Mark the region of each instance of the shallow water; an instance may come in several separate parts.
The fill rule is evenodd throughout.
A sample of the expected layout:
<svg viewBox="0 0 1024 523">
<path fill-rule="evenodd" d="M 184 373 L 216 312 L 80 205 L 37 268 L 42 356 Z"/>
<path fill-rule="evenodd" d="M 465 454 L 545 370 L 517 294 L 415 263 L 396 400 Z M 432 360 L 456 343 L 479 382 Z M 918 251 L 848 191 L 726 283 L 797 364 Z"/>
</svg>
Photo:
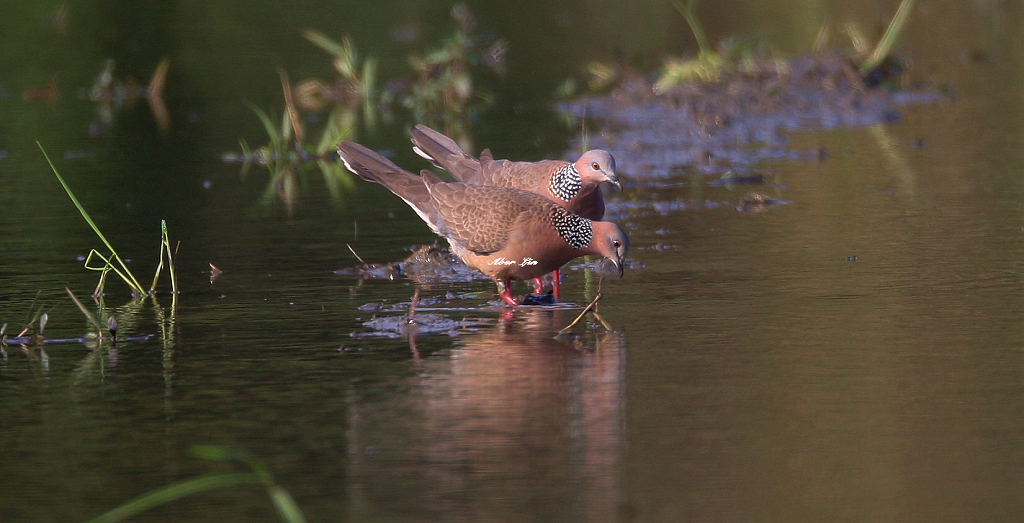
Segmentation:
<svg viewBox="0 0 1024 523">
<path fill-rule="evenodd" d="M 257 8 L 229 25 L 217 11 L 208 27 L 183 24 L 190 10 L 152 15 L 176 42 L 233 42 L 238 53 L 201 55 L 191 43 L 173 53 L 167 100 L 174 124 L 162 137 L 143 102 L 118 112 L 113 124 L 90 136 L 97 108 L 74 96 L 102 64 L 104 23 L 122 29 L 111 52 L 137 77 L 145 77 L 166 49 L 127 28 L 147 23 L 107 16 L 67 26 L 81 46 L 55 39 L 32 52 L 34 71 L 22 68 L 0 83 L 13 97 L 1 102 L 5 209 L 0 215 L 0 322 L 20 327 L 37 297 L 50 311 L 49 337 L 79 337 L 89 326 L 65 295 L 65 285 L 84 300 L 98 280 L 77 258 L 99 244 L 43 163 L 33 140 L 40 140 L 109 239 L 148 285 L 156 260 L 161 218 L 181 245 L 178 261 L 182 295 L 137 305 L 112 281 L 103 305 L 118 316 L 123 334 L 153 333 L 147 342 L 7 348 L 0 359 L 1 521 L 86 520 L 153 489 L 195 476 L 241 468 L 190 456 L 195 444 L 238 446 L 261 458 L 311 521 L 752 521 L 1019 521 L 1024 513 L 1024 344 L 1024 216 L 1019 88 L 1022 66 L 1020 43 L 1005 35 L 1017 20 L 998 6 L 968 6 L 919 5 L 903 47 L 919 74 L 953 93 L 943 102 L 905 106 L 892 124 L 787 132 L 785 148 L 828 151 L 824 161 L 766 160 L 752 166 L 766 184 L 715 187 L 689 176 L 651 178 L 623 163 L 624 192 L 611 195 L 610 212 L 632 237 L 631 268 L 622 279 L 600 281 L 599 312 L 616 332 L 589 321 L 569 337 L 554 337 L 597 292 L 598 279 L 583 269 L 567 272 L 563 298 L 575 308 L 529 307 L 502 313 L 486 280 L 422 286 L 421 298 L 441 301 L 420 311 L 481 321 L 453 333 L 396 339 L 350 336 L 375 314 L 360 306 L 409 302 L 416 286 L 408 280 L 360 280 L 334 271 L 356 265 L 347 242 L 368 262 L 393 262 L 434 237 L 400 201 L 376 186 L 353 184 L 332 198 L 320 174 L 308 172 L 292 205 L 277 199 L 265 170 L 221 162 L 221 152 L 266 139 L 242 97 L 276 105 L 278 60 L 296 77 L 330 74 L 329 63 L 296 34 L 299 29 L 340 14 L 297 5 L 287 16 Z M 504 15 L 522 54 L 497 106 L 471 127 L 478 148 L 493 145 L 498 156 L 562 155 L 574 135 L 532 97 L 595 50 L 572 49 L 525 80 L 521 70 L 556 43 L 529 39 L 515 13 L 477 11 L 481 24 Z M 259 488 L 235 487 L 203 493 L 154 509 L 142 517 L 155 521 L 276 520 L 272 504 Z M 655 20 L 650 44 L 632 33 L 615 40 L 638 52 L 677 49 L 660 6 L 622 16 L 622 34 L 645 19 Z M 361 139 L 417 169 L 399 121 Z M 352 36 L 392 70 L 401 70 L 405 51 L 370 38 L 374 27 L 358 27 Z M 66 96 L 48 103 L 19 100 L 22 90 L 55 78 Z M 760 212 L 737 212 L 739 199 L 754 191 L 788 203 Z M 708 30 L 725 35 L 757 30 L 708 11 Z M 428 36 L 447 32 L 446 5 L 421 12 Z M 273 28 L 254 45 L 242 26 L 256 19 Z M 379 27 L 391 27 L 387 15 L 353 11 Z M 24 15 L 33 35 L 49 15 Z M 534 133 L 517 111 L 545 119 Z M 45 52 L 70 52 L 65 67 Z M 767 16 L 764 23 L 804 25 Z M 210 282 L 210 263 L 224 272 Z"/>
</svg>

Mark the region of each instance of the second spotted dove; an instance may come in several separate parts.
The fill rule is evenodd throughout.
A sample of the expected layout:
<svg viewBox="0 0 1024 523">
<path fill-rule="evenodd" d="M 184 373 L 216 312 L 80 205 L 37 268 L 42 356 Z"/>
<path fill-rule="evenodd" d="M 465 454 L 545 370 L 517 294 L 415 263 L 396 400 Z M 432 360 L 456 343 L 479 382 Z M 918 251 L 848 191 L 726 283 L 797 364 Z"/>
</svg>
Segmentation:
<svg viewBox="0 0 1024 523">
<path fill-rule="evenodd" d="M 339 153 L 347 168 L 362 178 L 382 185 L 403 199 L 435 233 L 447 239 L 454 253 L 468 265 L 482 272 L 494 281 L 503 300 L 512 306 L 519 305 L 512 296 L 509 284 L 513 280 L 526 280 L 543 276 L 582 255 L 599 255 L 605 257 L 622 273 L 624 258 L 628 250 L 628 237 L 615 223 L 591 220 L 575 214 L 541 196 L 525 190 L 494 186 L 444 182 L 427 169 L 418 176 L 399 167 L 370 149 L 353 142 L 342 142 L 338 145 Z"/>
<path fill-rule="evenodd" d="M 591 150 L 583 153 L 576 162 L 549 160 L 528 162 L 494 159 L 489 149 L 482 150 L 479 160 L 467 153 L 451 138 L 425 125 L 418 124 L 409 129 L 415 152 L 437 166 L 447 171 L 457 180 L 464 183 L 521 189 L 533 192 L 545 197 L 578 215 L 593 220 L 603 219 L 605 206 L 600 184 L 607 182 L 621 189 L 615 170 L 614 158 L 605 150 Z M 559 273 L 557 267 L 554 271 L 553 285 L 556 297 L 559 292 Z M 539 277 L 535 284 L 536 292 L 541 292 L 542 284 Z"/>
</svg>

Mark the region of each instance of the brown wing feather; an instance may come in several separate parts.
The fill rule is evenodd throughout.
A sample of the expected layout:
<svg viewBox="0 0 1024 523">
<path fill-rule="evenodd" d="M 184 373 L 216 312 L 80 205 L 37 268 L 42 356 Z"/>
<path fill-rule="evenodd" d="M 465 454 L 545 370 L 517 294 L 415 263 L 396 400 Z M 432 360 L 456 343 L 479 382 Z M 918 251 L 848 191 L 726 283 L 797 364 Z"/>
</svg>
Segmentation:
<svg viewBox="0 0 1024 523">
<path fill-rule="evenodd" d="M 489 149 L 482 150 L 479 160 L 465 152 L 454 140 L 435 130 L 417 123 L 409 131 L 416 152 L 437 166 L 444 169 L 460 182 L 477 185 L 487 185 L 519 189 L 546 194 L 553 174 L 568 163 L 563 161 L 545 160 L 534 162 L 520 162 L 501 159 L 496 161 Z"/>
<path fill-rule="evenodd" d="M 488 254 L 498 251 L 506 245 L 517 222 L 536 216 L 547 216 L 547 207 L 553 205 L 544 198 L 530 192 L 490 186 L 455 183 L 437 183 L 429 186 L 436 209 L 443 219 L 446 237 L 456 242 L 466 249 L 477 254 Z"/>
<path fill-rule="evenodd" d="M 482 158 L 480 179 L 488 185 L 526 190 L 540 194 L 548 194 L 551 177 L 559 168 L 565 166 L 568 162 L 552 160 L 544 160 L 536 162 L 519 162 L 507 160 L 493 160 L 487 161 Z"/>
</svg>

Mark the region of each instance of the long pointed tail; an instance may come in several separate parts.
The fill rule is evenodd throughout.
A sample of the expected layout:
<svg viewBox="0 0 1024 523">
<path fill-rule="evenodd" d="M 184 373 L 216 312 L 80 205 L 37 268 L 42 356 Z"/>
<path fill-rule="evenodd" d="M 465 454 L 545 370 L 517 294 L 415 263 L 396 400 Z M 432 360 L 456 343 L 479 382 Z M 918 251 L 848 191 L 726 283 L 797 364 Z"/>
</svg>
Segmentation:
<svg viewBox="0 0 1024 523">
<path fill-rule="evenodd" d="M 414 145 L 413 149 L 417 154 L 426 159 L 436 166 L 446 170 L 459 181 L 471 183 L 480 170 L 480 161 L 467 153 L 452 139 L 437 131 L 421 124 L 416 124 L 410 130 L 411 139 Z"/>
<path fill-rule="evenodd" d="M 441 222 L 423 178 L 403 169 L 379 154 L 357 143 L 345 141 L 338 144 L 339 155 L 349 170 L 364 180 L 382 185 L 401 198 L 437 233 Z"/>
<path fill-rule="evenodd" d="M 379 154 L 357 143 L 345 141 L 337 144 L 339 155 L 347 168 L 352 172 L 365 180 L 383 185 L 390 189 L 389 183 L 392 179 L 404 176 L 415 176 Z"/>
</svg>

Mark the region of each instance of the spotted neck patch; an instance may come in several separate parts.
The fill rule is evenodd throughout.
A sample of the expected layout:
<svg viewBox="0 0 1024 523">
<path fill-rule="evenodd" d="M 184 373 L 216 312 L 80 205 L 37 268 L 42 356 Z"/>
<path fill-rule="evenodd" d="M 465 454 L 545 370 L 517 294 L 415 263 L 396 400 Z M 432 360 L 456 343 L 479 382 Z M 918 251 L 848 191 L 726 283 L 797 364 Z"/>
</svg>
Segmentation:
<svg viewBox="0 0 1024 523">
<path fill-rule="evenodd" d="M 551 222 L 563 240 L 575 249 L 582 249 L 590 245 L 593 236 L 592 221 L 582 217 L 571 213 L 563 208 L 559 207 L 553 210 L 551 217 Z"/>
<path fill-rule="evenodd" d="M 582 186 L 582 180 L 574 164 L 570 163 L 556 171 L 552 177 L 549 188 L 554 195 L 565 202 L 569 201 L 578 193 Z"/>
</svg>

